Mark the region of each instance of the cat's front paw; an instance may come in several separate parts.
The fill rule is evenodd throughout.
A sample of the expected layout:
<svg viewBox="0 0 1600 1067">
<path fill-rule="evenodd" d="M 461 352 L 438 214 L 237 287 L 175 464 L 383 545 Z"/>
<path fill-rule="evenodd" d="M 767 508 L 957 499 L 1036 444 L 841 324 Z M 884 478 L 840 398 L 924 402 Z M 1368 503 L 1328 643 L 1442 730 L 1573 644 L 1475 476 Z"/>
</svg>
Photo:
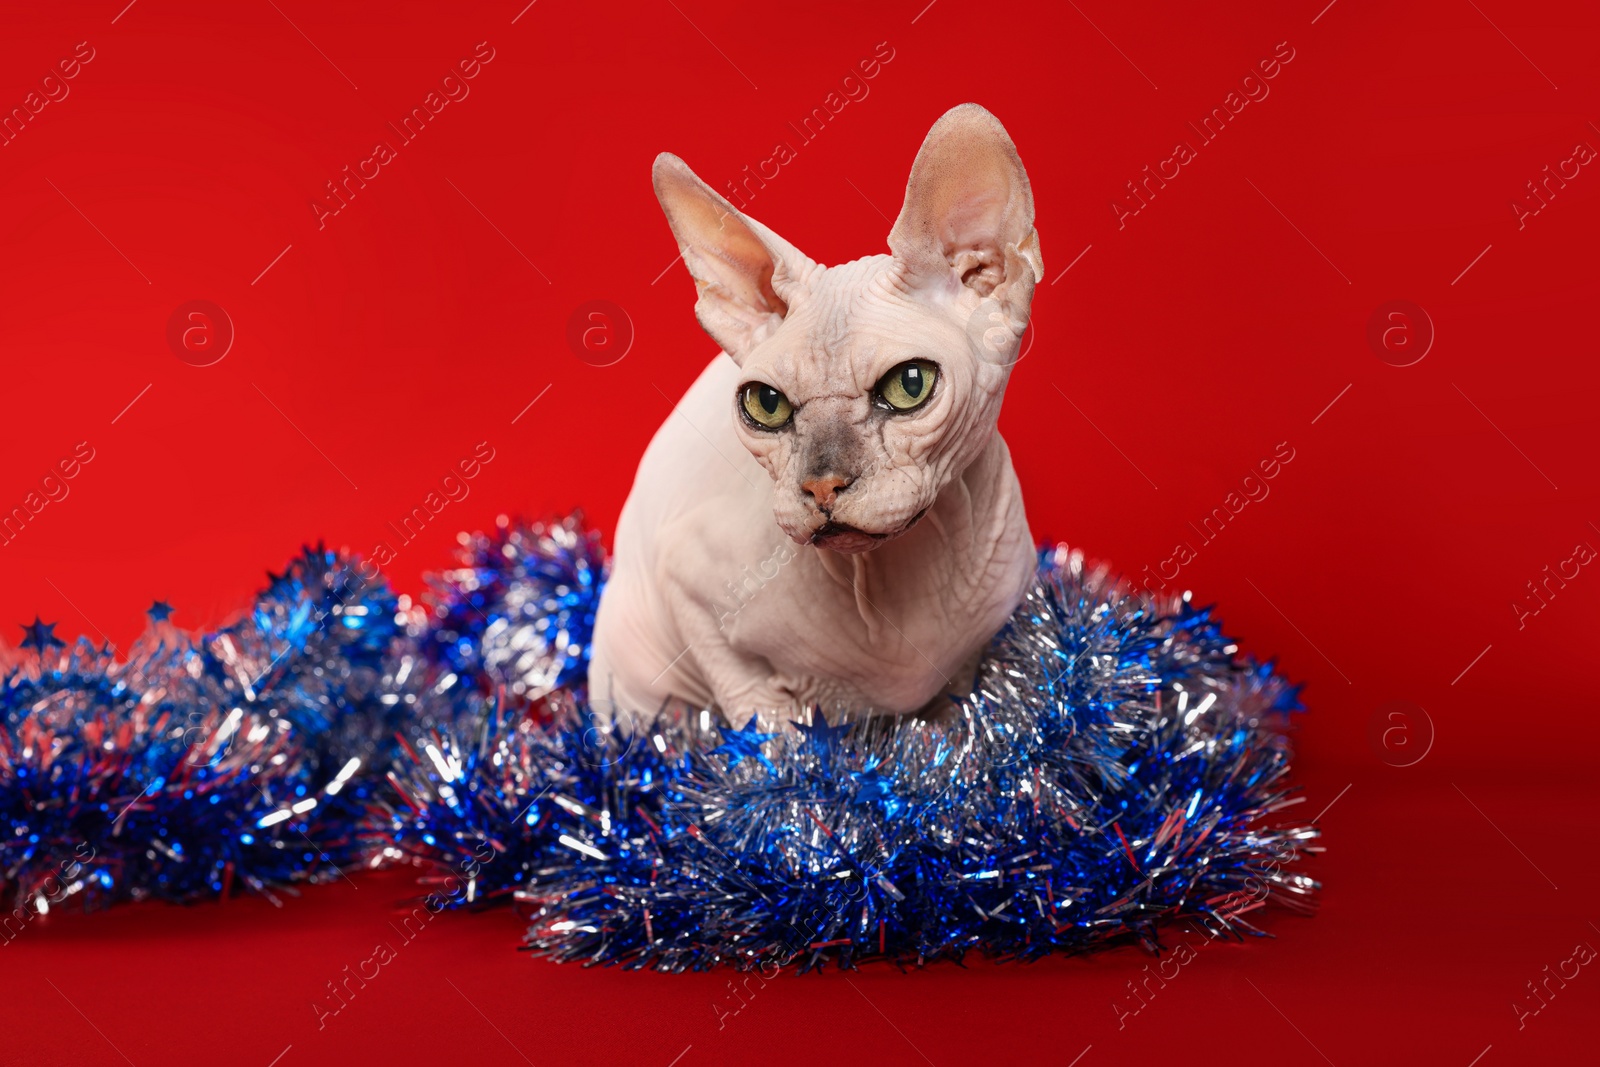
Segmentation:
<svg viewBox="0 0 1600 1067">
<path fill-rule="evenodd" d="M 743 729 L 753 718 L 762 732 L 782 730 L 786 723 L 793 721 L 809 722 L 809 717 L 800 701 L 792 691 L 773 681 L 750 685 L 738 692 L 719 697 L 719 707 L 724 716 L 735 729 Z"/>
</svg>

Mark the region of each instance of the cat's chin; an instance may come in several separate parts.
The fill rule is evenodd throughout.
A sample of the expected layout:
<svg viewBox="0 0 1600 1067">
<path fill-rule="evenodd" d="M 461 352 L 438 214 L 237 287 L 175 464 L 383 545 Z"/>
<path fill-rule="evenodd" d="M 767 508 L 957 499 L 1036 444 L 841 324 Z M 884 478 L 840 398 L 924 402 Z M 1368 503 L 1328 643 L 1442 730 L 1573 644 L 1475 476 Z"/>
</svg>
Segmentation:
<svg viewBox="0 0 1600 1067">
<path fill-rule="evenodd" d="M 816 547 L 847 554 L 857 554 L 869 551 L 889 540 L 891 535 L 874 534 L 830 522 L 819 528 L 811 537 L 811 544 Z"/>
<path fill-rule="evenodd" d="M 896 530 L 885 533 L 873 533 L 845 524 L 828 521 L 812 533 L 810 542 L 813 546 L 847 554 L 857 554 L 870 551 L 904 534 L 916 526 L 929 509 L 924 508 Z"/>
</svg>

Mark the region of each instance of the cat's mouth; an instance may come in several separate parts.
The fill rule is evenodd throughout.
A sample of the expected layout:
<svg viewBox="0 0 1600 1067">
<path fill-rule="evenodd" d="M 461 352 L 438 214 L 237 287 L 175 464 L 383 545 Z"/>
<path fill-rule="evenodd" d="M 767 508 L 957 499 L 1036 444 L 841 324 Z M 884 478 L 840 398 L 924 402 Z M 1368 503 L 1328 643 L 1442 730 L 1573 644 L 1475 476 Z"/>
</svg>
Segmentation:
<svg viewBox="0 0 1600 1067">
<path fill-rule="evenodd" d="M 929 510 L 924 508 L 896 530 L 880 533 L 866 531 L 850 525 L 829 520 L 812 533 L 811 544 L 834 551 L 852 554 L 869 551 L 905 533 L 914 527 Z"/>
</svg>

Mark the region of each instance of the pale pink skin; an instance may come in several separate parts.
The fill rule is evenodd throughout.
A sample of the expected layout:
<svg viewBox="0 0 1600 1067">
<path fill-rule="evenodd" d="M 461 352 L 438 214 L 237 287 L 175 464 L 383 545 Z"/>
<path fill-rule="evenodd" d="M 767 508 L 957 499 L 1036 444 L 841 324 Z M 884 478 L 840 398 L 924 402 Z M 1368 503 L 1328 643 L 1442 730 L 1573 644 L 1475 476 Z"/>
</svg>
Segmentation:
<svg viewBox="0 0 1600 1067">
<path fill-rule="evenodd" d="M 977 655 L 1015 610 L 1034 574 L 1034 551 L 1018 483 L 996 421 L 1035 285 L 1043 276 L 1028 179 L 1004 127 L 981 107 L 968 103 L 945 114 L 931 130 L 913 166 L 904 207 L 888 239 L 892 252 L 825 269 L 728 204 L 672 155 L 655 162 L 654 185 L 699 291 L 696 316 L 722 349 L 663 424 L 646 451 L 617 529 L 611 575 L 597 617 L 589 693 L 598 712 L 626 723 L 649 718 L 671 701 L 720 710 L 734 724 L 804 719 L 819 705 L 829 717 L 915 713 L 968 680 Z M 874 389 L 887 372 L 910 359 L 932 360 L 940 369 L 931 399 L 908 415 L 874 405 Z M 739 411 L 738 390 L 754 380 L 781 390 L 796 410 L 792 424 L 775 432 L 754 427 Z M 863 532 L 816 536 L 828 521 Z"/>
</svg>

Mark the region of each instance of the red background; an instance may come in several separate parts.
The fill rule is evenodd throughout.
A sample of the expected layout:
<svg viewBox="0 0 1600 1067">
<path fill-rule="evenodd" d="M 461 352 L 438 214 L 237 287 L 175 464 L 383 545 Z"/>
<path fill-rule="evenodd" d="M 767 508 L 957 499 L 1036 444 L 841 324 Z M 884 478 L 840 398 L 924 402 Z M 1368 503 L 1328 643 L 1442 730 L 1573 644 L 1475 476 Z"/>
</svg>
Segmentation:
<svg viewBox="0 0 1600 1067">
<path fill-rule="evenodd" d="M 692 291 L 648 185 L 650 159 L 670 148 L 718 188 L 788 139 L 799 151 L 749 210 L 823 263 L 881 251 L 917 144 L 940 112 L 976 99 L 1008 125 L 1033 179 L 1048 280 L 1036 297 L 1037 346 L 1016 371 L 1002 419 L 1039 537 L 1064 538 L 1133 572 L 1157 562 L 1284 440 L 1296 458 L 1179 576 L 1254 650 L 1308 683 L 1297 773 L 1330 849 L 1310 867 L 1327 885 L 1320 917 L 1266 919 L 1277 940 L 1208 948 L 1120 1031 L 1112 1005 L 1148 960 L 1132 949 L 1087 959 L 779 978 L 719 1031 L 713 1006 L 731 975 L 668 976 L 555 966 L 514 952 L 520 926 L 508 913 L 444 915 L 320 1033 L 309 1003 L 379 938 L 412 884 L 398 873 L 315 887 L 279 910 L 260 900 L 43 918 L 0 951 L 0 1060 L 6 1063 L 637 1062 L 1021 1062 L 1542 1063 L 1591 1048 L 1600 977 L 1583 971 L 1519 1030 L 1511 1003 L 1583 941 L 1598 945 L 1592 668 L 1600 578 L 1583 571 L 1520 626 L 1512 601 L 1583 542 L 1599 547 L 1592 318 L 1600 178 L 1587 166 L 1520 229 L 1510 202 L 1583 141 L 1600 147 L 1593 5 L 1475 2 L 1120 5 L 905 0 L 764 7 L 719 1 L 428 3 L 107 3 L 13 7 L 0 40 L 0 106 L 11 109 L 85 39 L 96 56 L 0 155 L 0 349 L 5 355 L 0 508 L 11 509 L 81 440 L 95 459 L 0 554 L 0 617 L 127 643 L 157 597 L 194 628 L 221 622 L 306 538 L 367 551 L 481 440 L 496 459 L 385 572 L 403 592 L 446 561 L 455 530 L 580 507 L 609 531 L 646 441 L 714 349 L 691 318 Z M 485 40 L 496 58 L 322 230 L 308 204 Z M 1296 55 L 1226 130 L 1123 227 L 1108 205 L 1285 40 Z M 625 360 L 601 369 L 576 358 L 564 338 L 574 308 L 597 298 L 625 307 L 637 336 Z M 224 307 L 237 332 L 228 356 L 209 368 L 180 362 L 164 340 L 171 312 L 194 298 Z M 1438 337 L 1423 361 L 1401 369 L 1381 361 L 1365 334 L 1375 308 L 1399 298 L 1426 308 Z M 885 40 L 895 56 L 811 145 L 788 131 Z M 1425 708 L 1386 748 L 1368 731 L 1377 708 L 1397 699 Z"/>
</svg>

